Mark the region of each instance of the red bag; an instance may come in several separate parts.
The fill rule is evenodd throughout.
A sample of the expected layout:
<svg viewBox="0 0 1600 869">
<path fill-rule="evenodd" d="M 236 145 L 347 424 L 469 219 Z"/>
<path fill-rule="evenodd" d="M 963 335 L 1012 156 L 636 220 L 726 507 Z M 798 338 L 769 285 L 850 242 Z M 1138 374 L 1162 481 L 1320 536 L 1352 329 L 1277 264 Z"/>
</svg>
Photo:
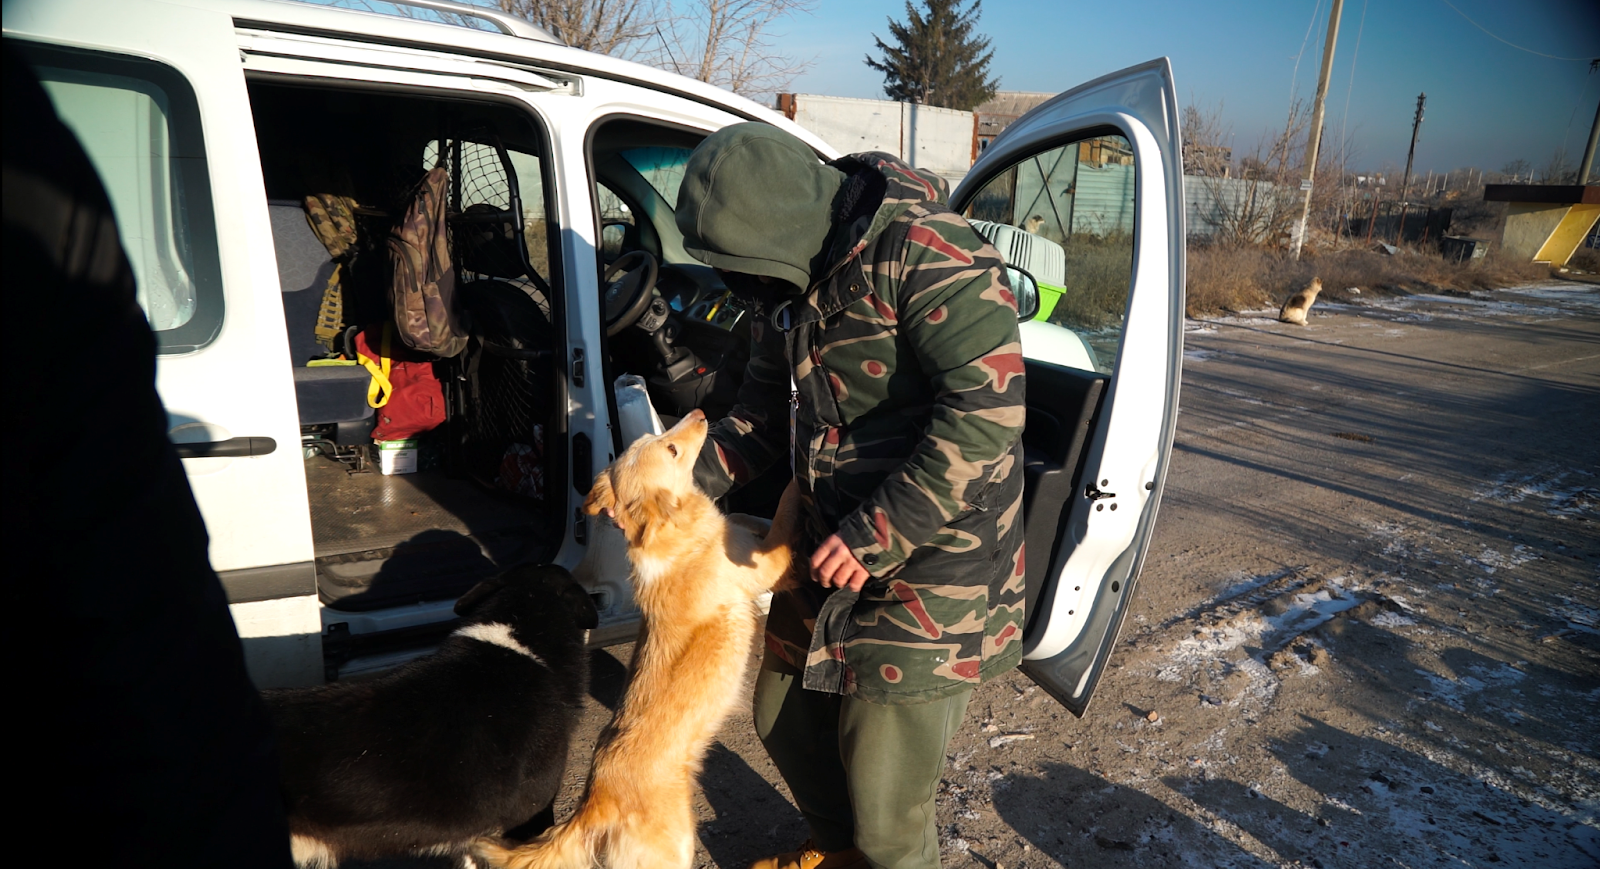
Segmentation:
<svg viewBox="0 0 1600 869">
<path fill-rule="evenodd" d="M 373 374 L 375 383 L 369 393 L 369 401 L 376 409 L 377 421 L 371 436 L 377 441 L 407 439 L 436 428 L 445 421 L 445 405 L 440 382 L 434 374 L 432 361 L 411 352 L 394 357 L 390 339 L 391 327 L 385 325 L 379 348 L 374 349 L 368 339 L 368 330 L 363 330 L 356 335 L 355 344 L 361 363 Z"/>
</svg>

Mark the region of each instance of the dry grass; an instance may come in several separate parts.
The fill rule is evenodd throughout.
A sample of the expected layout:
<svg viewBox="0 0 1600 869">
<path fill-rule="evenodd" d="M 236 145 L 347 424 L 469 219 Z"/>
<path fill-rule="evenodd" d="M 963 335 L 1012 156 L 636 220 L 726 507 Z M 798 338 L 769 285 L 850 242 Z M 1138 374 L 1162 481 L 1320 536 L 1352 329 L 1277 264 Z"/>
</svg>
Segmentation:
<svg viewBox="0 0 1600 869">
<path fill-rule="evenodd" d="M 524 237 L 528 252 L 530 263 L 540 276 L 547 279 L 551 279 L 549 252 L 548 223 L 540 217 L 525 220 Z"/>
<path fill-rule="evenodd" d="M 1189 245 L 1187 252 L 1187 312 L 1190 316 L 1255 309 L 1268 304 L 1267 290 L 1263 283 L 1270 269 L 1272 255 L 1264 249 L 1251 246 L 1211 245 Z"/>
<path fill-rule="evenodd" d="M 1065 291 L 1050 317 L 1051 321 L 1079 331 L 1092 331 L 1116 324 L 1125 310 L 1131 278 L 1133 238 L 1126 234 L 1100 236 L 1084 233 L 1074 235 L 1064 247 L 1066 255 L 1066 279 L 1063 286 Z"/>
<path fill-rule="evenodd" d="M 1357 287 L 1362 293 L 1459 292 L 1515 286 L 1550 276 L 1546 267 L 1500 259 L 1493 252 L 1486 258 L 1458 264 L 1446 260 L 1428 248 L 1405 248 L 1393 255 L 1358 249 L 1316 251 L 1308 247 L 1298 262 L 1279 252 L 1250 247 L 1189 246 L 1187 314 L 1195 316 L 1277 306 L 1316 277 L 1323 279 L 1323 300 L 1348 301 L 1356 296 L 1350 290 Z"/>
<path fill-rule="evenodd" d="M 1600 273 L 1600 249 L 1579 247 L 1567 263 L 1567 269 L 1593 274 Z"/>
</svg>

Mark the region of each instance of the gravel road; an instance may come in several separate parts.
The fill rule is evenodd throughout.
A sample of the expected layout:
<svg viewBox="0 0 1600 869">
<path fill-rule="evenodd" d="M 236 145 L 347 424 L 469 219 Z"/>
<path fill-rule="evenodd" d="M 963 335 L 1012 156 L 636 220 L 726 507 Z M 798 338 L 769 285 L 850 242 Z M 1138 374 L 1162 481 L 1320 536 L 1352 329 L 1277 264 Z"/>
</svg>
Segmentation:
<svg viewBox="0 0 1600 869">
<path fill-rule="evenodd" d="M 1189 323 L 1177 444 L 1157 532 L 1110 670 L 1081 721 L 1015 672 L 976 691 L 941 787 L 940 820 L 947 867 L 1441 867 L 1482 866 L 1595 867 L 1600 861 L 1600 646 L 1600 287 L 1562 283 L 1461 296 L 1387 296 L 1352 305 L 1318 305 L 1307 328 L 1278 324 L 1266 313 Z M 751 729 L 747 710 L 729 722 L 707 760 L 701 800 L 701 866 L 734 867 L 801 842 L 805 830 Z M 627 645 L 597 652 L 593 702 L 556 815 L 564 818 L 579 795 L 592 740 L 620 693 Z"/>
</svg>

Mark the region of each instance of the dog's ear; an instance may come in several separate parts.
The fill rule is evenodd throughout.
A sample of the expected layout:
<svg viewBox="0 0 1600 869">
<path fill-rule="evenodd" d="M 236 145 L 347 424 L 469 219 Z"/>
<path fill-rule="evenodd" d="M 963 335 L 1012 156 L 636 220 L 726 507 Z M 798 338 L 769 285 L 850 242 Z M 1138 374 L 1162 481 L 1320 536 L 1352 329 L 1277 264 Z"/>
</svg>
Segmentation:
<svg viewBox="0 0 1600 869">
<path fill-rule="evenodd" d="M 589 630 L 599 627 L 598 611 L 594 601 L 585 589 L 574 581 L 570 581 L 560 590 L 560 597 L 579 627 Z"/>
<path fill-rule="evenodd" d="M 607 510 L 615 511 L 616 503 L 616 496 L 612 486 L 609 470 L 603 470 L 595 476 L 591 490 L 584 502 L 582 509 L 588 515 L 597 515 Z"/>
<path fill-rule="evenodd" d="M 478 606 L 506 586 L 506 578 L 503 574 L 489 578 L 478 583 L 461 596 L 456 602 L 453 609 L 458 616 L 466 617 Z"/>
<path fill-rule="evenodd" d="M 678 509 L 678 497 L 666 489 L 650 489 L 640 499 L 620 506 L 616 520 L 630 542 L 636 546 L 648 546 L 656 533 L 666 525 Z"/>
</svg>

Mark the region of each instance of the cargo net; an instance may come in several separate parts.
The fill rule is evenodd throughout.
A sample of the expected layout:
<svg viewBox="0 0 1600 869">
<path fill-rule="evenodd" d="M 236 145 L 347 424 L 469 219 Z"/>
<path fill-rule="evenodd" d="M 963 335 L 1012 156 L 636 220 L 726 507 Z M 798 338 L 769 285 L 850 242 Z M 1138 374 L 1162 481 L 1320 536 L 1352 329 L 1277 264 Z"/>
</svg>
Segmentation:
<svg viewBox="0 0 1600 869">
<path fill-rule="evenodd" d="M 517 215 L 520 203 L 510 157 L 492 134 L 482 134 L 492 142 L 444 139 L 448 165 L 453 173 L 451 212 L 451 244 L 462 281 L 489 279 L 505 281 L 529 295 L 549 315 L 548 282 L 530 268 L 524 230 L 525 215 Z M 434 140 L 424 151 L 424 165 L 433 166 L 438 158 L 440 142 Z"/>
<path fill-rule="evenodd" d="M 457 418 L 469 473 L 485 485 L 542 501 L 547 463 L 545 440 L 546 424 L 555 406 L 552 395 L 551 360 L 532 357 L 532 351 L 550 347 L 555 337 L 548 320 L 526 294 L 502 281 L 478 281 L 462 286 L 462 302 L 474 325 L 474 341 L 464 359 L 459 386 L 468 411 Z"/>
<path fill-rule="evenodd" d="M 534 399 L 542 383 L 527 363 L 483 353 L 474 381 L 476 403 L 469 427 L 468 460 L 481 482 L 496 489 L 543 501 L 545 489 L 544 425 L 533 421 L 541 410 Z"/>
</svg>

